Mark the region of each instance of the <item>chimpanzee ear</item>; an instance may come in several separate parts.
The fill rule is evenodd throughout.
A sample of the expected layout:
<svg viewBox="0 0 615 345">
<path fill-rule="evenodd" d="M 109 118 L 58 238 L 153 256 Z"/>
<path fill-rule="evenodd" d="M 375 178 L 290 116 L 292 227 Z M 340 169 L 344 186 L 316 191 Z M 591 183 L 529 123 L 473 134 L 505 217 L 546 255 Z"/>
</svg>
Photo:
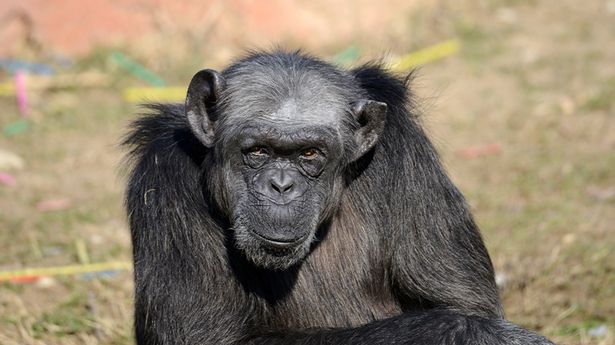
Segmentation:
<svg viewBox="0 0 615 345">
<path fill-rule="evenodd" d="M 380 136 L 384 130 L 386 111 L 387 113 L 387 104 L 371 100 L 360 100 L 354 104 L 352 110 L 357 120 L 361 126 L 354 134 L 355 140 L 357 147 L 351 160 L 354 161 L 360 158 L 372 148 L 373 148 Z"/>
<path fill-rule="evenodd" d="M 223 86 L 223 79 L 217 71 L 209 69 L 204 69 L 195 74 L 190 83 L 188 89 L 185 104 L 185 110 L 188 121 L 192 131 L 199 140 L 207 147 L 212 147 L 214 140 L 214 124 L 215 120 L 212 116 L 212 110 L 219 98 L 221 90 Z"/>
</svg>

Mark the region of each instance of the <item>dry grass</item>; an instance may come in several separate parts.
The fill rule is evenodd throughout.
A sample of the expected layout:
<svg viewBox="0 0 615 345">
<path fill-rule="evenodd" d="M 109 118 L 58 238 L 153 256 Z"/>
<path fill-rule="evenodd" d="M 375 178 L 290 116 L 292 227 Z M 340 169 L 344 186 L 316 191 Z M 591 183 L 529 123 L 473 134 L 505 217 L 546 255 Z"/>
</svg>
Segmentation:
<svg viewBox="0 0 615 345">
<path fill-rule="evenodd" d="M 423 101 L 426 116 L 424 120 L 453 177 L 471 203 L 499 274 L 507 280 L 502 292 L 509 319 L 545 334 L 562 344 L 615 345 L 615 204 L 615 35 L 614 1 L 579 2 L 568 0 L 556 3 L 504 0 L 448 4 L 429 14 L 418 11 L 405 24 L 413 38 L 411 43 L 390 50 L 394 54 L 453 35 L 464 43 L 460 55 L 423 67 L 414 89 Z M 0 136 L 0 148 L 17 153 L 26 161 L 26 169 L 12 172 L 19 184 L 14 188 L 0 186 L 0 269 L 71 264 L 79 261 L 76 242 L 85 241 L 91 261 L 130 260 L 130 243 L 121 204 L 123 178 L 117 176 L 121 153 L 116 144 L 136 109 L 122 101 L 117 89 L 133 82 L 105 63 L 104 50 L 81 63 L 81 67 L 101 69 L 117 80 L 113 90 L 76 90 L 41 94 L 32 100 L 34 111 L 32 129 L 15 137 Z M 0 344 L 131 344 L 131 275 L 126 272 L 107 279 L 85 280 L 78 277 L 62 277 L 31 284 L 0 284 Z M 201 58 L 176 54 L 178 61 L 167 61 L 159 70 L 167 80 L 184 81 L 202 65 Z M 468 160 L 457 153 L 460 148 L 497 143 L 501 148 L 500 153 Z M 35 210 L 38 201 L 65 197 L 73 202 L 69 209 L 45 213 Z M 14 121 L 17 111 L 11 99 L 0 99 L 0 126 Z M 590 337 L 588 330 L 605 324 L 610 332 L 604 337 Z M 206 56 L 219 67 L 235 48 L 230 45 L 221 56 Z M 365 52 L 374 52 L 379 45 L 368 40 L 359 43 Z M 333 49 L 316 53 L 331 56 Z"/>
</svg>

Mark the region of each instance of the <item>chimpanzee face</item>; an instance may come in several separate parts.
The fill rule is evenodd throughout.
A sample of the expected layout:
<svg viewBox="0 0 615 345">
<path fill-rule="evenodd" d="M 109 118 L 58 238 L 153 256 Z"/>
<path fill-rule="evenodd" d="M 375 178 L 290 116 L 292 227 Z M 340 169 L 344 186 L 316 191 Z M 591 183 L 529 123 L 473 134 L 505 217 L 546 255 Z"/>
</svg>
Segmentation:
<svg viewBox="0 0 615 345">
<path fill-rule="evenodd" d="M 224 165 L 223 184 L 226 188 L 226 208 L 229 213 L 237 245 L 253 262 L 266 267 L 286 267 L 296 262 L 307 254 L 318 228 L 331 214 L 337 206 L 342 184 L 342 177 L 344 149 L 338 125 L 310 122 L 300 113 L 292 114 L 288 112 L 302 112 L 299 107 L 289 105 L 291 100 L 272 113 L 243 122 L 234 129 L 235 133 L 228 142 L 224 142 L 221 148 Z"/>
<path fill-rule="evenodd" d="M 197 73 L 191 82 L 186 103 L 187 116 L 194 133 L 204 145 L 213 149 L 213 167 L 208 174 L 208 187 L 217 203 L 230 222 L 235 245 L 255 264 L 266 268 L 283 269 L 297 263 L 308 254 L 320 226 L 332 216 L 338 206 L 343 187 L 343 179 L 346 166 L 372 148 L 384 126 L 385 104 L 373 101 L 355 99 L 331 85 L 322 85 L 327 79 L 320 78 L 322 84 L 315 88 L 316 83 L 305 77 L 302 84 L 296 83 L 290 89 L 287 78 L 257 78 L 254 74 L 223 77 L 210 69 Z"/>
</svg>

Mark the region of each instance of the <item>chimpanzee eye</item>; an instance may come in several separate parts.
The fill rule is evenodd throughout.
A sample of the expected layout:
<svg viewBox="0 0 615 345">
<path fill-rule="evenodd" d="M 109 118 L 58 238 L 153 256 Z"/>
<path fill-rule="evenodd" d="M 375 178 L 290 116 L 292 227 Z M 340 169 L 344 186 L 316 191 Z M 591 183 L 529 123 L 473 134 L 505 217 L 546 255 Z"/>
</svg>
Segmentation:
<svg viewBox="0 0 615 345">
<path fill-rule="evenodd" d="M 313 148 L 308 148 L 310 149 L 303 150 L 301 153 L 301 157 L 304 158 L 309 159 L 313 159 L 319 156 L 319 151 Z"/>
<path fill-rule="evenodd" d="M 254 146 L 250 148 L 249 148 L 247 152 L 248 154 L 256 157 L 260 157 L 268 155 L 268 152 L 266 148 L 262 146 Z"/>
</svg>

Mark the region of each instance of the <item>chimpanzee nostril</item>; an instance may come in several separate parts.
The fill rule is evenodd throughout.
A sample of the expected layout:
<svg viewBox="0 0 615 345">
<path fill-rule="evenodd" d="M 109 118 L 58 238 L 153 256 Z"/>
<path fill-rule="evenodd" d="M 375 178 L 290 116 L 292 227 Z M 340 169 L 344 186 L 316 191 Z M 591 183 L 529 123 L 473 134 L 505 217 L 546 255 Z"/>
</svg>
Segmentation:
<svg viewBox="0 0 615 345">
<path fill-rule="evenodd" d="M 276 179 L 272 179 L 271 182 L 271 186 L 273 190 L 280 194 L 284 194 L 291 191 L 294 185 L 291 181 L 284 181 L 284 183 L 279 183 L 281 182 L 274 180 Z"/>
<path fill-rule="evenodd" d="M 291 174 L 287 172 L 284 168 L 274 171 L 270 177 L 270 183 L 272 191 L 279 195 L 284 195 L 292 190 L 294 185 L 294 180 Z"/>
</svg>

